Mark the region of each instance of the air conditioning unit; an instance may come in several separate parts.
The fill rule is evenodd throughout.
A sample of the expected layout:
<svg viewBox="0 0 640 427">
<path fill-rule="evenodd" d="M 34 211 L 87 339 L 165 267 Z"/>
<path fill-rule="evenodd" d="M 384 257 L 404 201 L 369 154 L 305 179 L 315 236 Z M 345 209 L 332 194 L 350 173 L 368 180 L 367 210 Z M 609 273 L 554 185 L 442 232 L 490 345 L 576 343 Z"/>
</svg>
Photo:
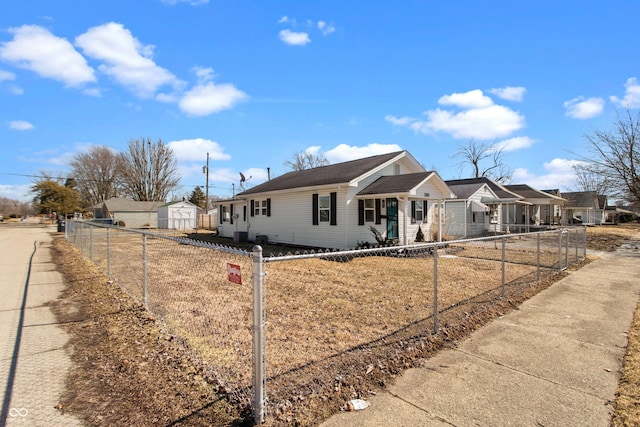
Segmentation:
<svg viewBox="0 0 640 427">
<path fill-rule="evenodd" d="M 259 245 L 263 246 L 268 244 L 268 236 L 266 235 L 257 234 L 255 239 L 255 243 L 258 245 Z"/>
</svg>

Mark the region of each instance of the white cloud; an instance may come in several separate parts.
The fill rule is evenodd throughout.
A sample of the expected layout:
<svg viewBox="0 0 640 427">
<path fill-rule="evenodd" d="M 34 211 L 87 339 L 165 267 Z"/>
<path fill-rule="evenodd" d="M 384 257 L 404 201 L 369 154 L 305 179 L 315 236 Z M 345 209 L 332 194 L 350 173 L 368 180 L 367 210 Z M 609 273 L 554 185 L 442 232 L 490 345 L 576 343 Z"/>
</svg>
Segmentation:
<svg viewBox="0 0 640 427">
<path fill-rule="evenodd" d="M 456 112 L 438 109 L 427 111 L 428 121 L 416 121 L 409 125 L 414 131 L 426 134 L 433 132 L 445 132 L 458 139 L 466 138 L 489 139 L 505 137 L 524 127 L 525 123 L 524 117 L 507 107 L 495 105 L 484 108 L 474 108 L 466 111 Z"/>
<path fill-rule="evenodd" d="M 279 38 L 285 43 L 289 45 L 299 46 L 303 46 L 311 42 L 308 33 L 304 32 L 295 32 L 288 29 L 279 31 Z"/>
<path fill-rule="evenodd" d="M 341 144 L 324 153 L 325 158 L 331 163 L 336 163 L 368 157 L 370 156 L 384 154 L 403 150 L 396 144 L 386 144 L 372 143 L 368 145 L 360 147 L 356 146 L 350 146 L 346 144 Z"/>
<path fill-rule="evenodd" d="M 224 152 L 224 148 L 217 142 L 201 138 L 196 138 L 194 139 L 188 139 L 172 141 L 167 144 L 172 150 L 175 156 L 178 161 L 199 162 L 206 165 L 206 154 L 209 153 L 210 160 L 221 161 L 232 159 L 230 155 Z"/>
<path fill-rule="evenodd" d="M 0 82 L 5 81 L 11 81 L 15 80 L 16 75 L 8 71 L 0 70 Z"/>
<path fill-rule="evenodd" d="M 278 23 L 290 23 L 295 25 L 296 24 L 296 20 L 294 19 L 292 19 L 285 15 L 286 16 L 281 17 L 278 21 Z"/>
<path fill-rule="evenodd" d="M 334 26 L 328 24 L 324 21 L 318 21 L 317 24 L 318 29 L 322 32 L 323 35 L 327 35 L 332 33 L 336 30 Z"/>
<path fill-rule="evenodd" d="M 416 119 L 409 117 L 398 117 L 391 115 L 386 115 L 385 117 L 385 121 L 387 121 L 397 126 L 403 126 L 408 125 L 416 120 Z"/>
<path fill-rule="evenodd" d="M 625 85 L 625 96 L 621 99 L 615 96 L 611 96 L 610 99 L 612 102 L 622 106 L 629 109 L 640 108 L 640 83 L 638 83 L 637 78 L 633 77 L 628 79 Z"/>
<path fill-rule="evenodd" d="M 601 114 L 604 108 L 605 102 L 602 98 L 596 98 L 594 97 L 586 99 L 581 96 L 564 102 L 565 111 L 565 115 L 577 119 L 588 119 Z"/>
<path fill-rule="evenodd" d="M 311 146 L 304 150 L 304 152 L 305 154 L 316 155 L 320 152 L 321 146 Z"/>
<path fill-rule="evenodd" d="M 187 92 L 179 102 L 179 106 L 182 111 L 188 114 L 196 116 L 203 116 L 218 112 L 223 110 L 232 108 L 235 104 L 247 98 L 246 94 L 231 84 L 216 84 L 211 81 L 206 83 L 197 85 Z"/>
<path fill-rule="evenodd" d="M 154 46 L 141 44 L 122 24 L 111 22 L 99 26 L 93 27 L 75 39 L 75 44 L 81 48 L 86 55 L 104 62 L 98 69 L 102 72 L 112 77 L 118 82 L 128 88 L 135 94 L 142 98 L 152 97 L 159 88 L 166 85 L 177 85 L 181 83 L 171 72 L 155 64 L 152 59 Z"/>
<path fill-rule="evenodd" d="M 527 184 L 534 188 L 541 190 L 558 188 L 565 189 L 569 187 L 574 183 L 576 178 L 574 168 L 574 166 L 581 164 L 582 162 L 578 160 L 556 158 L 543 164 L 543 168 L 546 173 L 542 175 L 535 175 L 528 170 L 523 168 L 515 169 L 512 178 L 512 183 L 522 183 Z"/>
<path fill-rule="evenodd" d="M 526 88 L 522 87 L 514 87 L 508 86 L 503 88 L 494 88 L 489 90 L 489 92 L 503 99 L 516 102 L 521 102 L 526 91 Z"/>
<path fill-rule="evenodd" d="M 501 141 L 494 145 L 492 148 L 494 151 L 501 150 L 505 152 L 515 151 L 531 147 L 535 142 L 534 140 L 528 137 L 524 136 L 522 137 L 516 137 Z"/>
<path fill-rule="evenodd" d="M 471 108 L 483 108 L 492 106 L 494 104 L 490 97 L 486 97 L 481 90 L 477 89 L 463 93 L 454 93 L 450 95 L 443 95 L 438 101 L 439 104 L 444 105 L 451 105 L 466 109 Z"/>
<path fill-rule="evenodd" d="M 33 196 L 31 189 L 31 184 L 25 184 L 21 185 L 0 185 L 0 197 L 3 197 L 14 200 L 18 200 L 24 202 L 28 202 L 32 200 Z"/>
<path fill-rule="evenodd" d="M 458 107 L 454 109 L 444 109 L 438 108 L 424 112 L 428 120 L 421 120 L 408 117 L 398 117 L 391 115 L 386 115 L 385 120 L 395 125 L 402 126 L 407 126 L 418 133 L 428 134 L 440 132 L 448 133 L 453 137 L 458 139 L 467 138 L 474 138 L 483 140 L 508 137 L 525 126 L 525 118 L 517 112 L 507 107 L 496 104 L 480 90 L 477 89 L 463 93 L 456 93 L 442 96 L 438 101 L 439 105 Z"/>
<path fill-rule="evenodd" d="M 63 82 L 66 86 L 73 87 L 96 81 L 93 68 L 89 67 L 84 57 L 78 53 L 66 39 L 55 36 L 43 27 L 32 25 L 26 25 L 8 30 L 15 36 L 12 41 L 2 43 L 0 47 L 0 59 L 19 67 L 32 71 L 41 76 Z"/>
<path fill-rule="evenodd" d="M 15 121 L 13 121 L 9 122 L 9 125 L 10 129 L 14 130 L 23 131 L 30 130 L 34 128 L 33 124 L 27 121 L 19 120 Z"/>
</svg>

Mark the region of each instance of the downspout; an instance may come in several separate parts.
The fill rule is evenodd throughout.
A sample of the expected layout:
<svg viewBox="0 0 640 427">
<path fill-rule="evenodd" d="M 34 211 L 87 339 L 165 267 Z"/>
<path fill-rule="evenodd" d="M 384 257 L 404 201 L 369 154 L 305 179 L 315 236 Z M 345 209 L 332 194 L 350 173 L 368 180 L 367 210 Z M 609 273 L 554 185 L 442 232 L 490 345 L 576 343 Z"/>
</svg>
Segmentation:
<svg viewBox="0 0 640 427">
<path fill-rule="evenodd" d="M 438 242 L 442 242 L 442 211 L 444 208 L 444 200 L 438 200 Z"/>
</svg>

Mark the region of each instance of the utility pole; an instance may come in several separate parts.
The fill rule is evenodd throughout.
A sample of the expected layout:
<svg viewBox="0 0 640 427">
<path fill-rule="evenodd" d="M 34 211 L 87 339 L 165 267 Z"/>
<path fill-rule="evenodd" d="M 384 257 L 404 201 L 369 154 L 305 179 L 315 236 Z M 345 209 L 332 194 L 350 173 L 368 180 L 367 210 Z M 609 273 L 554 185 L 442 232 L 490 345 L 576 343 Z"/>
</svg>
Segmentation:
<svg viewBox="0 0 640 427">
<path fill-rule="evenodd" d="M 208 204 L 209 184 L 209 154 L 207 151 L 207 155 L 206 166 L 203 167 L 203 171 L 206 175 L 206 183 L 205 188 L 206 186 L 205 199 L 205 214 L 208 214 Z"/>
</svg>

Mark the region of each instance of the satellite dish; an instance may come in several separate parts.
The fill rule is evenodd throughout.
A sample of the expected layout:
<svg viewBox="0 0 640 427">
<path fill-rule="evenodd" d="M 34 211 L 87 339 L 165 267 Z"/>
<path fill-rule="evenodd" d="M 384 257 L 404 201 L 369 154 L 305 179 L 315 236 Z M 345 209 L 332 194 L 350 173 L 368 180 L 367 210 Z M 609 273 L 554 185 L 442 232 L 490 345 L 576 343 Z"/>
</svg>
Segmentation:
<svg viewBox="0 0 640 427">
<path fill-rule="evenodd" d="M 242 172 L 238 173 L 240 174 L 240 182 L 242 183 L 246 181 L 246 179 L 243 173 Z"/>
</svg>

